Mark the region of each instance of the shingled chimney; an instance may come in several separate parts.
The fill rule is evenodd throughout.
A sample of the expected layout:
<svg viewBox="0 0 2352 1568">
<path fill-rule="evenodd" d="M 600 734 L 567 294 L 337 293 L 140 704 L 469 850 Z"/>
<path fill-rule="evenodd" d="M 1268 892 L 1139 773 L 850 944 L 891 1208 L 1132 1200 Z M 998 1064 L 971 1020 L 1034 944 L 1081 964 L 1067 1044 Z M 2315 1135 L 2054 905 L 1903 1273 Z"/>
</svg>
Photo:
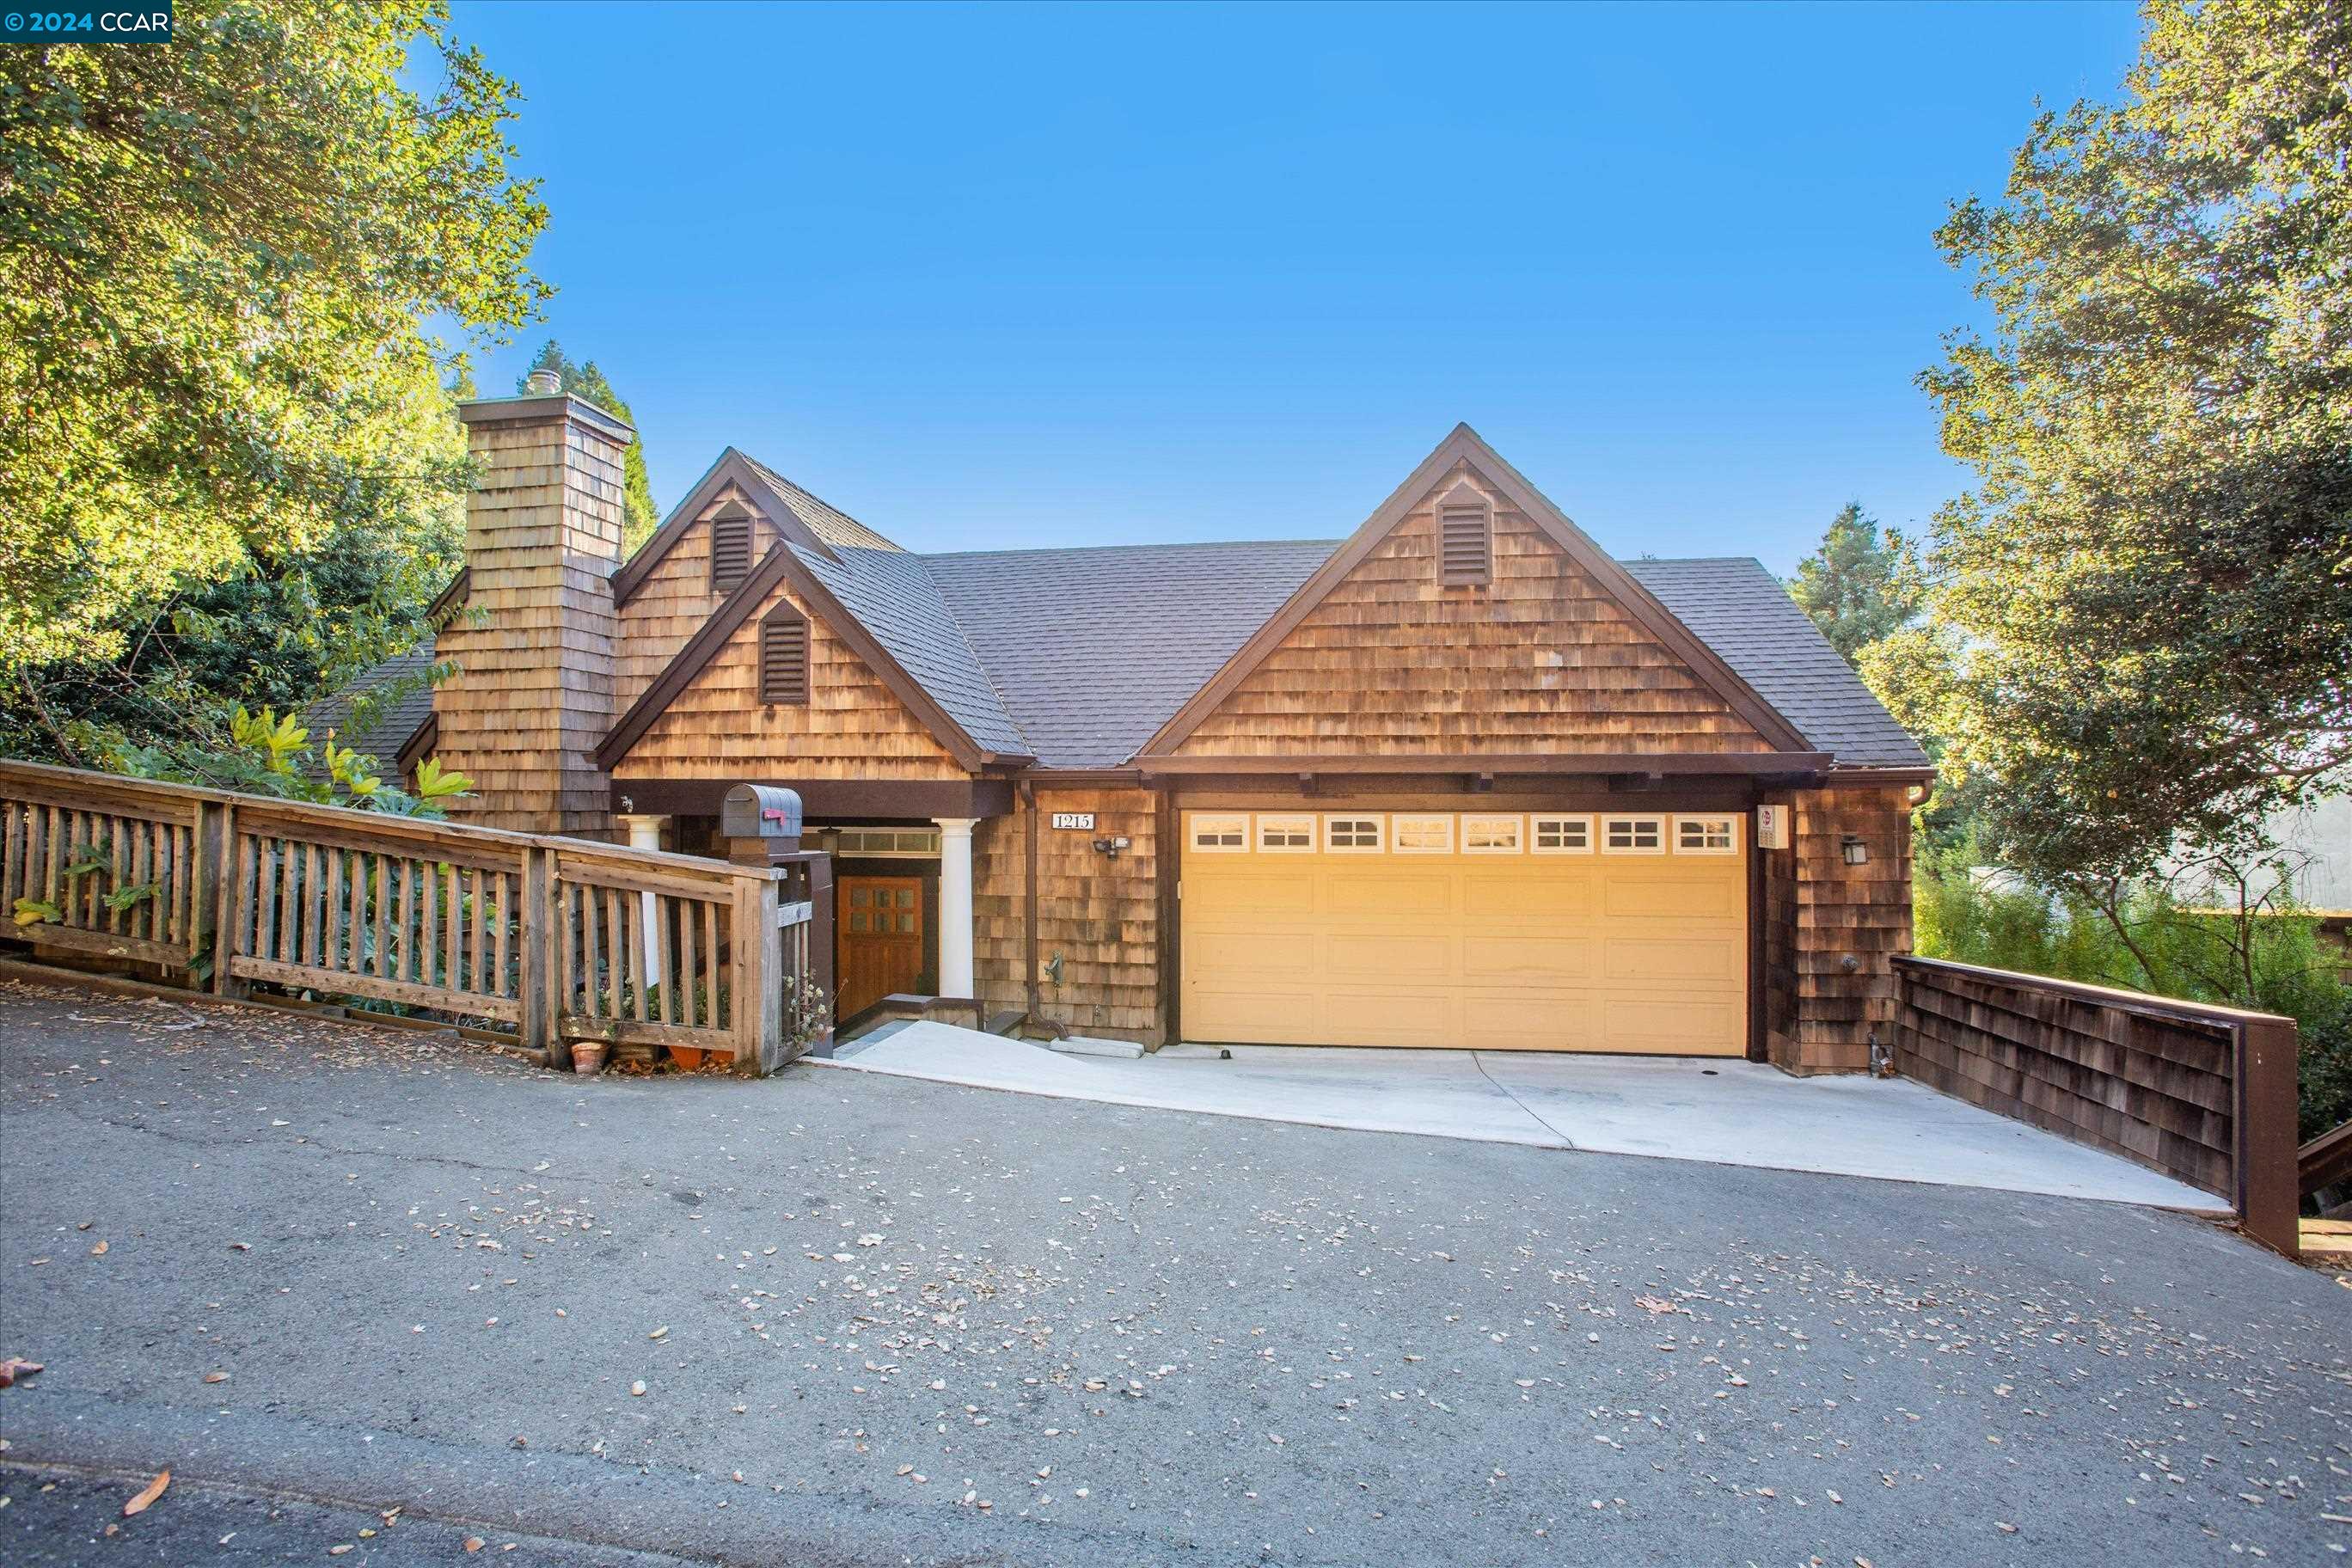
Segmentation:
<svg viewBox="0 0 2352 1568">
<path fill-rule="evenodd" d="M 623 456 L 634 432 L 620 419 L 561 390 L 552 372 L 534 373 L 526 395 L 460 404 L 471 452 L 485 467 L 467 504 L 464 605 L 436 637 L 436 655 L 457 665 L 457 673 L 436 690 L 436 757 L 474 779 L 474 795 L 451 803 L 451 816 L 478 825 L 604 838 L 614 837 L 606 778 L 592 757 L 614 719 L 615 613 L 608 577 L 620 560 L 623 531 Z"/>
</svg>

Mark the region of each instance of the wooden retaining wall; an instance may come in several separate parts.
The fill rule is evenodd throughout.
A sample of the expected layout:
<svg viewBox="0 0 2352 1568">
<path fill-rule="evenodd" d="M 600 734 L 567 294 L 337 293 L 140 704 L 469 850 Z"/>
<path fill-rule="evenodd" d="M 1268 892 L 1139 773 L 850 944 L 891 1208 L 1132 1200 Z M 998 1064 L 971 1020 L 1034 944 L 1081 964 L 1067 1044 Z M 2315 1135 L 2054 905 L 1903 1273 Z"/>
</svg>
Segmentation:
<svg viewBox="0 0 2352 1568">
<path fill-rule="evenodd" d="M 1969 1102 L 2129 1159 L 2230 1200 L 2247 1233 L 2291 1257 L 2297 1251 L 2296 1030 L 2291 1018 L 1912 956 L 1892 961 L 1900 986 L 1892 1044 L 1899 1072 Z"/>
</svg>

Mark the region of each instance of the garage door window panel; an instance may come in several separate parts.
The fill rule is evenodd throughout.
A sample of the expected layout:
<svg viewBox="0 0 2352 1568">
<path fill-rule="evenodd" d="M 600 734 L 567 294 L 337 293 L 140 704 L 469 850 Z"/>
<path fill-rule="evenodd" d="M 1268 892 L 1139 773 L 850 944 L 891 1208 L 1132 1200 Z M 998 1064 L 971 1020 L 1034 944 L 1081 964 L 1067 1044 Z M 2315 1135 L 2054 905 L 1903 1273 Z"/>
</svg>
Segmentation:
<svg viewBox="0 0 2352 1568">
<path fill-rule="evenodd" d="M 1737 816 L 1677 816 L 1675 819 L 1675 847 L 1676 853 L 1727 855 L 1736 853 L 1739 846 Z"/>
<path fill-rule="evenodd" d="M 1398 854 L 1437 854 L 1449 855 L 1453 852 L 1454 818 L 1449 814 L 1399 814 L 1391 819 L 1394 852 Z"/>
<path fill-rule="evenodd" d="M 1256 818 L 1256 847 L 1260 852 L 1271 854 L 1312 853 L 1315 847 L 1316 820 L 1312 814 L 1260 814 Z"/>
<path fill-rule="evenodd" d="M 1325 848 L 1332 853 L 1381 854 L 1385 847 L 1385 819 L 1380 816 L 1338 815 L 1325 817 Z"/>
<path fill-rule="evenodd" d="M 1606 854 L 1664 854 L 1665 847 L 1665 820 L 1658 816 L 1606 816 L 1601 822 L 1601 849 Z"/>
<path fill-rule="evenodd" d="M 1524 849 L 1524 818 L 1516 815 L 1470 814 L 1462 818 L 1463 853 L 1472 855 L 1519 854 Z"/>
<path fill-rule="evenodd" d="M 1192 849 L 1203 853 L 1246 853 L 1249 847 L 1247 816 L 1243 814 L 1221 815 L 1201 814 L 1192 818 L 1189 839 Z"/>
<path fill-rule="evenodd" d="M 1531 840 L 1532 851 L 1538 854 L 1591 854 L 1593 846 L 1592 819 L 1590 816 L 1539 816 L 1535 818 Z"/>
</svg>

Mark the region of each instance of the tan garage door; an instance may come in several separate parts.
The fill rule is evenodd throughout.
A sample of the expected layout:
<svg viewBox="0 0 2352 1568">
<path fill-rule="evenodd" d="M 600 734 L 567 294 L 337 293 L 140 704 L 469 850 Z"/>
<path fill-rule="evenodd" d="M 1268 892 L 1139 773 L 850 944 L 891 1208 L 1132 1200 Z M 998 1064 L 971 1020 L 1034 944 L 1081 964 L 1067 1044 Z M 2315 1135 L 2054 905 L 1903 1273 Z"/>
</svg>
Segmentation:
<svg viewBox="0 0 2352 1568">
<path fill-rule="evenodd" d="M 1571 814 L 1196 811 L 1186 811 L 1181 877 L 1183 1037 L 1193 1041 L 1580 1050 L 1738 1056 L 1748 1034 L 1747 854 L 1742 815 L 1655 812 Z"/>
</svg>

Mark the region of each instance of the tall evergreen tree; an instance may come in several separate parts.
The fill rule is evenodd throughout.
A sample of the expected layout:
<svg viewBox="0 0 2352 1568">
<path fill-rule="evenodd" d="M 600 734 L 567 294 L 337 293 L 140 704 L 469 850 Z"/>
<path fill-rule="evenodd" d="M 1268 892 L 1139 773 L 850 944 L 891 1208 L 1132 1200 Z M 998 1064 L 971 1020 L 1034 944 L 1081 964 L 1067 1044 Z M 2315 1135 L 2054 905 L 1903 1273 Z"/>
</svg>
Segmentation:
<svg viewBox="0 0 2352 1568">
<path fill-rule="evenodd" d="M 1795 579 L 1788 584 L 1790 595 L 1849 664 L 1856 664 L 1862 650 L 1911 624 L 1919 613 L 1919 591 L 1904 574 L 1902 551 L 1895 539 L 1855 501 L 1850 501 L 1834 516 L 1815 552 L 1799 564 Z"/>
<path fill-rule="evenodd" d="M 528 370 L 517 379 L 517 394 L 527 392 L 530 374 L 541 370 L 554 369 L 559 374 L 563 391 L 580 397 L 616 416 L 635 427 L 635 421 L 630 409 L 593 360 L 575 363 L 562 351 L 558 341 L 551 338 L 546 342 Z M 650 490 L 642 439 L 633 436 L 624 458 L 625 558 L 645 542 L 658 526 L 659 520 Z"/>
</svg>

